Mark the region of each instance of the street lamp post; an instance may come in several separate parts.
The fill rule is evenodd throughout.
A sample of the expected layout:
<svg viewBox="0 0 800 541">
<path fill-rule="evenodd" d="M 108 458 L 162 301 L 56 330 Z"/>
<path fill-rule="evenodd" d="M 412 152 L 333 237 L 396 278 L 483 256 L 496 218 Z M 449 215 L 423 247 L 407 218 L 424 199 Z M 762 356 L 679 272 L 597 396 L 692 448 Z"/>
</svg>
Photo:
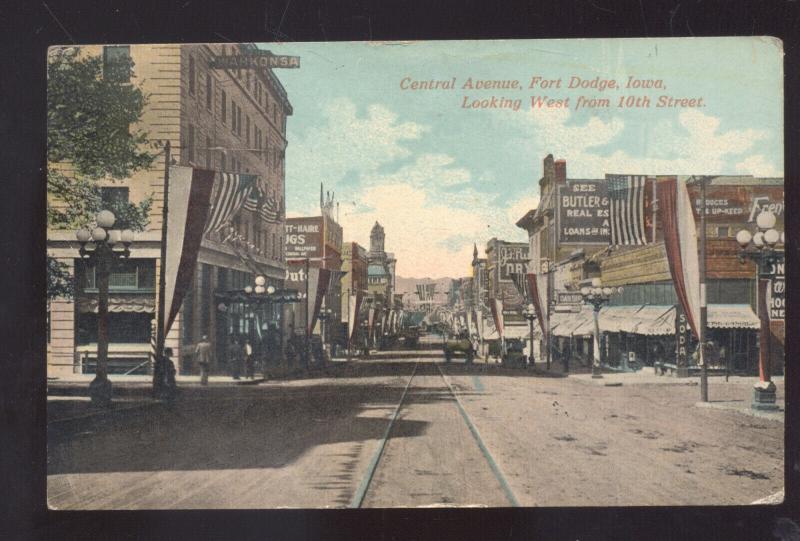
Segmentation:
<svg viewBox="0 0 800 541">
<path fill-rule="evenodd" d="M 775 229 L 776 217 L 772 212 L 762 211 L 756 218 L 757 231 L 753 234 L 746 229 L 740 230 L 735 237 L 741 248 L 739 258 L 742 265 L 748 258 L 756 263 L 758 287 L 758 316 L 760 321 L 759 344 L 759 381 L 754 387 L 752 408 L 760 410 L 778 410 L 776 403 L 776 388 L 771 379 L 771 368 L 770 349 L 771 335 L 767 302 L 767 292 L 772 279 L 776 274 L 777 266 L 785 261 L 784 249 L 777 249 L 777 244 L 784 244 L 784 234 Z"/>
<path fill-rule="evenodd" d="M 612 295 L 622 292 L 622 287 L 617 288 L 613 287 L 603 287 L 600 278 L 592 278 L 591 286 L 583 286 L 580 291 L 584 303 L 592 305 L 593 309 L 594 331 L 594 357 L 592 367 L 592 378 L 602 378 L 602 365 L 600 347 L 599 314 L 600 310 L 610 301 Z"/>
<path fill-rule="evenodd" d="M 112 393 L 112 385 L 108 377 L 108 310 L 109 284 L 112 262 L 116 259 L 127 258 L 131 255 L 129 248 L 133 240 L 133 231 L 127 230 L 111 229 L 116 221 L 114 214 L 107 210 L 101 210 L 96 217 L 96 227 L 91 230 L 85 229 L 78 230 L 75 234 L 80 246 L 79 253 L 82 259 L 95 268 L 96 285 L 98 290 L 98 323 L 96 377 L 90 384 L 90 396 L 94 405 L 105 406 L 110 404 Z"/>
<path fill-rule="evenodd" d="M 319 318 L 321 327 L 320 331 L 320 335 L 322 346 L 322 360 L 324 364 L 325 358 L 325 349 L 326 339 L 329 339 L 329 331 L 328 327 L 327 322 L 331 316 L 333 311 L 329 307 L 324 309 L 320 310 Z"/>
<path fill-rule="evenodd" d="M 534 351 L 534 321 L 536 318 L 535 308 L 534 308 L 533 304 L 528 304 L 523 311 L 523 317 L 527 320 L 529 324 L 530 351 L 530 365 L 533 366 L 535 362 Z"/>
</svg>

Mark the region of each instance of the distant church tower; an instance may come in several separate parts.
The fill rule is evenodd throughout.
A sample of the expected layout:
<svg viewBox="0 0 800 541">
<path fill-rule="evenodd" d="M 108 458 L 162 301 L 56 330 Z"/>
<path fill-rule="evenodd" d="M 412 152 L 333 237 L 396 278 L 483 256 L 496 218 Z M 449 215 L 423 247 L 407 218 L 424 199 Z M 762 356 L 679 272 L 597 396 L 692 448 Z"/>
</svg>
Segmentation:
<svg viewBox="0 0 800 541">
<path fill-rule="evenodd" d="M 383 227 L 376 221 L 376 222 L 371 231 L 370 238 L 370 252 L 373 257 L 382 255 L 384 251 L 385 232 Z"/>
</svg>

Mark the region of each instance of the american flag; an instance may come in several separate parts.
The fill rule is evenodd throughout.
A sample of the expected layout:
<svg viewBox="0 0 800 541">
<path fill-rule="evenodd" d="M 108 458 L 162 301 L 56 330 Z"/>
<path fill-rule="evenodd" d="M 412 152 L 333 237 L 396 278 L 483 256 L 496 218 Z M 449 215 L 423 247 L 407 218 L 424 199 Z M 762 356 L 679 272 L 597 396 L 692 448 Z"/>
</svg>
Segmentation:
<svg viewBox="0 0 800 541">
<path fill-rule="evenodd" d="M 261 186 L 257 186 L 251 192 L 243 206 L 247 210 L 257 212 L 262 219 L 268 223 L 278 223 L 281 221 L 282 209 L 276 198 L 264 191 Z"/>
<path fill-rule="evenodd" d="M 526 274 L 522 273 L 510 273 L 513 282 L 516 288 L 519 293 L 523 298 L 525 302 L 529 302 L 531 297 L 530 296 Z"/>
<path fill-rule="evenodd" d="M 432 301 L 435 293 L 435 283 L 429 284 L 416 284 L 417 293 L 421 301 Z"/>
<path fill-rule="evenodd" d="M 241 208 L 255 187 L 257 177 L 253 175 L 229 173 L 218 173 L 215 179 L 218 189 L 209 212 L 209 217 L 206 223 L 205 232 L 211 232 L 221 230 Z"/>
<path fill-rule="evenodd" d="M 639 245 L 646 244 L 645 204 L 646 176 L 634 175 L 606 175 L 610 202 L 611 240 L 611 245 Z"/>
</svg>

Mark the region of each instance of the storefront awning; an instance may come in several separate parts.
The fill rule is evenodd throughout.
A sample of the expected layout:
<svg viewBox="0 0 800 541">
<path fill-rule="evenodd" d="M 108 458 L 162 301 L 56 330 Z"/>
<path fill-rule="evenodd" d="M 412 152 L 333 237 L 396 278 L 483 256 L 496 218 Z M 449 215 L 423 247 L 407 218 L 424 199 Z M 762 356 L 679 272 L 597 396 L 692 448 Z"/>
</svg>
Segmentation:
<svg viewBox="0 0 800 541">
<path fill-rule="evenodd" d="M 593 312 L 592 306 L 583 305 L 580 312 L 572 313 L 555 313 L 552 317 L 552 327 L 554 336 L 568 337 L 575 336 L 592 336 L 594 331 Z"/>
<path fill-rule="evenodd" d="M 155 299 L 149 295 L 109 295 L 108 311 L 112 313 L 122 313 L 126 312 L 145 313 L 155 313 Z M 77 300 L 78 309 L 80 313 L 98 313 L 98 299 L 95 297 L 84 297 Z"/>
<path fill-rule="evenodd" d="M 633 332 L 637 324 L 641 321 L 639 313 L 643 306 L 641 305 L 629 305 L 627 306 L 608 306 L 603 308 L 599 314 L 599 325 L 601 332 L 610 332 L 614 333 L 621 332 L 625 332 L 629 333 Z"/>
<path fill-rule="evenodd" d="M 670 335 L 675 333 L 675 308 L 671 305 L 645 305 L 635 314 L 636 318 L 635 324 L 632 330 L 624 331 L 647 336 Z"/>
<path fill-rule="evenodd" d="M 713 304 L 708 306 L 707 323 L 709 328 L 724 328 L 759 329 L 760 325 L 760 321 L 753 311 L 749 304 Z"/>
<path fill-rule="evenodd" d="M 530 338 L 530 330 L 529 326 L 518 326 L 509 326 L 505 328 L 504 333 L 506 339 L 521 339 L 526 340 Z M 534 326 L 534 338 L 537 339 L 541 338 L 541 332 L 535 324 Z"/>
</svg>

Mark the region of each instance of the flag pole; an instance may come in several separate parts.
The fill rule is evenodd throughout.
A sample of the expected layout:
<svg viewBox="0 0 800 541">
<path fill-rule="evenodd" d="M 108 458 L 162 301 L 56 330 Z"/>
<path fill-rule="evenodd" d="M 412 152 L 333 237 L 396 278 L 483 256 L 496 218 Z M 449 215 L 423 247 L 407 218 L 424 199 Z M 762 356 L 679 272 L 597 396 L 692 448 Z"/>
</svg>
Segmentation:
<svg viewBox="0 0 800 541">
<path fill-rule="evenodd" d="M 165 378 L 165 368 L 163 359 L 165 340 L 165 308 L 166 270 L 165 265 L 167 253 L 167 230 L 169 187 L 169 172 L 171 157 L 171 143 L 167 140 L 164 149 L 165 160 L 163 196 L 162 222 L 160 256 L 159 287 L 158 291 L 156 337 L 154 357 L 153 384 L 153 392 L 157 397 L 164 390 Z"/>
</svg>

